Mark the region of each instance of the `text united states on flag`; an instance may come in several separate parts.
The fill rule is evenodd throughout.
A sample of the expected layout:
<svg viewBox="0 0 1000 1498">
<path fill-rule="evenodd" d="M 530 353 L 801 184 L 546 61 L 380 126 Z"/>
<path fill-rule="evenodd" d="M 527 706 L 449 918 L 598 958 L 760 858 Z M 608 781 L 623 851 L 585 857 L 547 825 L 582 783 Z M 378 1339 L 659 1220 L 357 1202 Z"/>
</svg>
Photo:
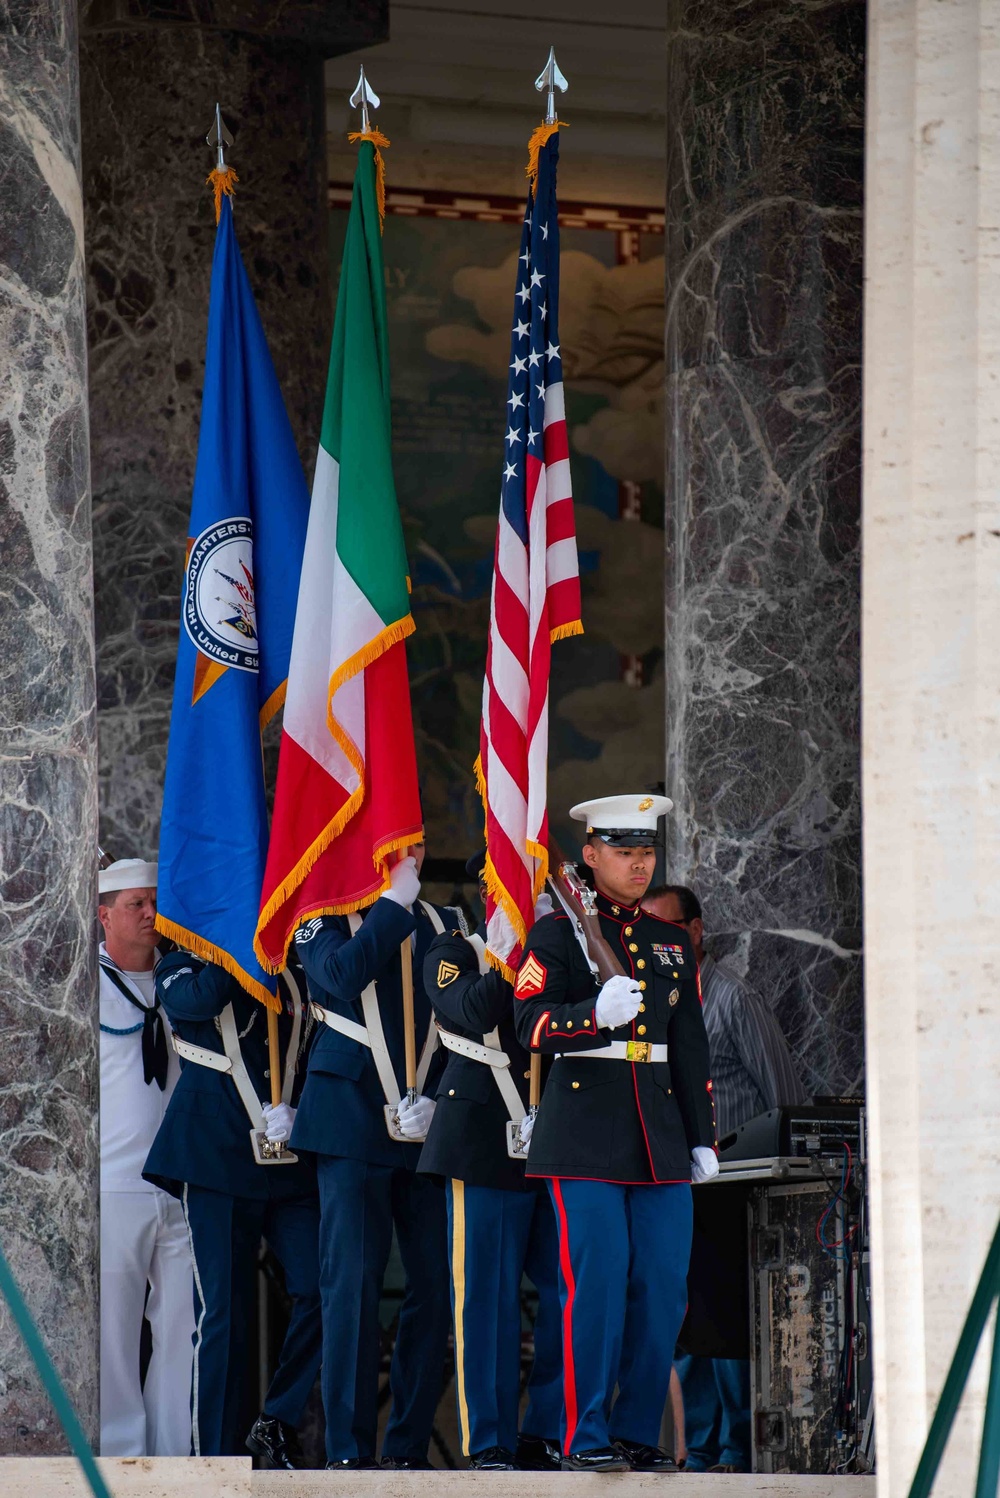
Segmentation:
<svg viewBox="0 0 1000 1498">
<path fill-rule="evenodd" d="M 557 135 L 554 130 L 540 147 L 534 197 L 529 190 L 516 280 L 499 523 L 497 535 L 478 768 L 486 815 L 487 948 L 492 959 L 510 978 L 517 968 L 535 904 L 548 873 L 547 776 L 550 643 L 566 635 L 581 633 L 579 578 L 558 330 L 559 242 L 556 196 Z"/>
</svg>

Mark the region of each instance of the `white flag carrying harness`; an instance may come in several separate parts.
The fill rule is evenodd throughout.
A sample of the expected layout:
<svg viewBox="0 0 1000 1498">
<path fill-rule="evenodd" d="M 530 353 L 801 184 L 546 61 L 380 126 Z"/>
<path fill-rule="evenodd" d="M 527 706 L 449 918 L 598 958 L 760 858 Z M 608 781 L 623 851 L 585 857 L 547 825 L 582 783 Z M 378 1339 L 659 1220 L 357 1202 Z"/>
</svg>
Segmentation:
<svg viewBox="0 0 1000 1498">
<path fill-rule="evenodd" d="M 311 1006 L 314 1017 L 327 1026 L 370 1049 L 389 1111 L 397 1110 L 402 1096 L 386 1041 L 377 997 L 376 984 L 373 979 L 360 995 L 364 1024 L 360 1024 L 313 1001 Z M 438 1031 L 432 1017 L 417 1066 L 416 1085 L 418 1093 L 422 1093 L 438 1042 Z M 444 926 L 435 908 L 423 900 L 418 901 L 437 935 L 443 934 Z M 362 917 L 356 912 L 347 916 L 352 937 L 361 929 Z M 402 1138 L 392 1128 L 387 1111 L 387 1125 L 393 1138 Z"/>
<path fill-rule="evenodd" d="M 224 1008 L 219 1017 L 220 1031 L 225 1054 L 185 1041 L 175 1034 L 171 1037 L 175 1051 L 184 1060 L 231 1076 L 251 1124 L 251 1137 L 256 1163 L 264 1165 L 297 1163 L 298 1157 L 286 1148 L 279 1151 L 267 1150 L 261 1142 L 266 1128 L 261 1102 L 251 1081 L 241 1049 L 239 1033 L 232 1004 Z M 286 1056 L 281 1097 L 283 1103 L 290 1105 L 296 1078 L 303 1012 L 298 982 L 287 970 L 282 976 L 288 987 L 293 1004 L 293 1023 Z"/>
<path fill-rule="evenodd" d="M 493 1070 L 493 1076 L 512 1122 L 519 1126 L 526 1113 L 516 1085 L 510 1073 L 510 1059 L 501 1047 L 498 1027 L 483 1035 L 482 1044 L 441 1029 L 440 1036 L 443 1046 L 454 1053 L 490 1066 Z M 491 970 L 485 956 L 485 944 L 480 936 L 468 934 L 465 938 L 476 951 L 480 973 L 485 974 Z"/>
</svg>

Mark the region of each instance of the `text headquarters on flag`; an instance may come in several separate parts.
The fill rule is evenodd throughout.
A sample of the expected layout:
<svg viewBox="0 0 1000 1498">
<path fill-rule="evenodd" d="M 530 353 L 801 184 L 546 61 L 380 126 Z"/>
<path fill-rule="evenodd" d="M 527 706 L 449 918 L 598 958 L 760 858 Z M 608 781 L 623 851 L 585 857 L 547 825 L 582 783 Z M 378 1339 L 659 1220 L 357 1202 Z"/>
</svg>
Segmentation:
<svg viewBox="0 0 1000 1498">
<path fill-rule="evenodd" d="M 559 235 L 556 198 L 557 124 L 536 130 L 529 148 L 530 188 L 521 237 L 511 343 L 500 513 L 496 544 L 478 769 L 486 816 L 488 949 L 508 977 L 516 970 L 536 899 L 547 876 L 547 809 L 548 700 L 551 642 L 582 631 L 578 565 L 558 331 Z"/>
</svg>

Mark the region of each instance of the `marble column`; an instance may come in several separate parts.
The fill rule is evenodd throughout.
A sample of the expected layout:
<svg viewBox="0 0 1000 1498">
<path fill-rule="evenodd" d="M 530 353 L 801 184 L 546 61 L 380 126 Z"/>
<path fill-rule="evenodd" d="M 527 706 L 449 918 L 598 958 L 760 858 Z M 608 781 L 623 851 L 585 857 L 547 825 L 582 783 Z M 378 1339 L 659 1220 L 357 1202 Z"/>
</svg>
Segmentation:
<svg viewBox="0 0 1000 1498">
<path fill-rule="evenodd" d="M 96 743 L 82 204 L 80 170 L 76 8 L 72 0 L 31 0 L 11 25 L 10 6 L 0 5 L 0 410 L 0 1125 L 0 1243 L 90 1436 L 97 1429 L 97 1025 L 93 998 L 96 988 Z M 60 1453 L 67 1445 L 6 1309 L 0 1302 L 0 1455 Z"/>
<path fill-rule="evenodd" d="M 198 432 L 214 213 L 205 178 L 215 159 L 204 143 L 218 100 L 235 142 L 228 155 L 240 178 L 235 205 L 237 233 L 307 472 L 312 477 L 332 319 L 327 223 L 323 59 L 382 39 L 387 33 L 387 0 L 307 0 L 281 5 L 255 0 L 82 0 L 81 94 L 87 250 L 102 839 L 117 857 L 155 852 L 178 628 L 179 597 Z"/>
<path fill-rule="evenodd" d="M 862 1080 L 859 749 L 858 745 L 861 241 L 865 5 L 859 0 L 764 0 L 736 7 L 728 0 L 671 0 L 668 40 L 666 650 L 667 790 L 678 810 L 668 821 L 667 866 L 671 877 L 694 886 L 704 901 L 710 947 L 728 956 L 775 1009 L 810 1092 L 854 1092 Z"/>
<path fill-rule="evenodd" d="M 863 716 L 867 1056 L 871 1112 L 874 1305 L 879 1498 L 906 1494 L 1000 1210 L 1000 1008 L 997 991 L 1000 945 L 1000 509 L 1000 274 L 997 253 L 1000 183 L 1000 9 L 976 0 L 874 0 L 870 7 L 866 203 Z M 980 1359 L 935 1487 L 935 1498 L 962 1498 L 974 1490 L 986 1379 Z"/>
</svg>

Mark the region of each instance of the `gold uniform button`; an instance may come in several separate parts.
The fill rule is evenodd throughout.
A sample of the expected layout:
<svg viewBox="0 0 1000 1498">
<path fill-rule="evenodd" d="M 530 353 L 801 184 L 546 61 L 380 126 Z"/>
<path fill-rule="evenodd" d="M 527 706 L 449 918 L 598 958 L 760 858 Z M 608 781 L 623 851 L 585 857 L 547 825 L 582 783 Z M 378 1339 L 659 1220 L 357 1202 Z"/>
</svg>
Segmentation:
<svg viewBox="0 0 1000 1498">
<path fill-rule="evenodd" d="M 640 1035 L 644 1035 L 646 1032 L 646 1025 L 640 1024 L 637 1028 L 637 1033 Z"/>
<path fill-rule="evenodd" d="M 629 943 L 629 950 L 634 953 L 638 951 L 638 946 L 634 943 Z"/>
<path fill-rule="evenodd" d="M 448 1094 L 451 1098 L 455 1096 L 455 1091 L 454 1089 L 450 1089 Z"/>
<path fill-rule="evenodd" d="M 633 928 L 630 926 L 626 926 L 624 932 L 625 936 L 629 936 L 630 937 L 633 933 Z"/>
<path fill-rule="evenodd" d="M 551 1028 L 554 1030 L 558 1029 L 558 1021 L 551 1021 Z"/>
<path fill-rule="evenodd" d="M 645 960 L 640 958 L 636 963 L 637 968 L 642 969 L 646 968 L 646 964 Z"/>
<path fill-rule="evenodd" d="M 582 1023 L 584 1024 L 584 1028 L 589 1028 L 591 1023 L 590 1020 L 586 1020 Z"/>
<path fill-rule="evenodd" d="M 672 976 L 676 980 L 679 976 L 677 972 L 674 972 Z"/>
<path fill-rule="evenodd" d="M 569 1030 L 573 1028 L 573 1022 L 569 1019 L 566 1023 L 565 1028 Z"/>
<path fill-rule="evenodd" d="M 529 1069 L 523 1073 L 524 1079 L 529 1080 L 531 1074 Z"/>
<path fill-rule="evenodd" d="M 644 1003 L 640 1002 L 639 1007 L 639 1012 L 645 1012 L 646 1007 Z"/>
<path fill-rule="evenodd" d="M 640 980 L 638 985 L 641 991 L 645 991 L 647 985 L 645 980 Z"/>
<path fill-rule="evenodd" d="M 574 1090 L 578 1090 L 580 1085 L 578 1081 L 573 1081 L 571 1085 Z"/>
<path fill-rule="evenodd" d="M 620 915 L 620 909 L 617 905 L 612 905 L 612 911 L 615 916 Z"/>
</svg>

